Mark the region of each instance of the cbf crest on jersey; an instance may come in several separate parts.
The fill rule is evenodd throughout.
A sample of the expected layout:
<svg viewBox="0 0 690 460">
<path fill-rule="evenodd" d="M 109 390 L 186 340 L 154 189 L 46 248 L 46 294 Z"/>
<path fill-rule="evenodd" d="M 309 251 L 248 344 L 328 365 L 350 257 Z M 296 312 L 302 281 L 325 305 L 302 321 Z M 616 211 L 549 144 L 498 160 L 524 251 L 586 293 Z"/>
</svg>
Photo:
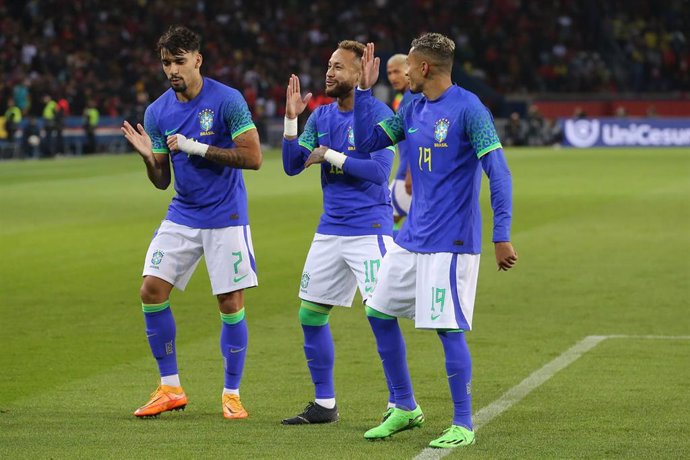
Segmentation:
<svg viewBox="0 0 690 460">
<path fill-rule="evenodd" d="M 355 150 L 355 144 L 354 133 L 352 127 L 348 127 L 348 133 L 347 138 L 348 142 L 350 145 L 348 146 L 348 150 Z"/>
<path fill-rule="evenodd" d="M 434 137 L 437 142 L 433 145 L 436 147 L 447 147 L 447 144 L 443 141 L 447 138 L 450 123 L 448 119 L 443 118 L 436 121 L 435 126 L 434 133 Z"/>
<path fill-rule="evenodd" d="M 214 114 L 213 110 L 209 109 L 203 109 L 199 114 L 199 121 L 201 129 L 200 136 L 207 136 L 215 134 L 211 129 L 213 125 L 214 119 Z"/>
</svg>

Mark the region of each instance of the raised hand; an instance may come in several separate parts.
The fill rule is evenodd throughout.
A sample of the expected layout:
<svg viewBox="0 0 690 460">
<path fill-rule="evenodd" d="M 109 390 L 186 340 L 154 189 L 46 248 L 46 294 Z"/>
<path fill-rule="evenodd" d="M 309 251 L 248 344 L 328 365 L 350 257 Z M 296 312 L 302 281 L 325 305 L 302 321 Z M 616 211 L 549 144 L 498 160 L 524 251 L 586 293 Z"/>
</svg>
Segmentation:
<svg viewBox="0 0 690 460">
<path fill-rule="evenodd" d="M 140 155 L 146 159 L 152 157 L 152 143 L 150 138 L 141 124 L 137 124 L 136 130 L 128 121 L 125 120 L 121 129 L 121 130 L 126 138 Z"/>
<path fill-rule="evenodd" d="M 362 62 L 362 69 L 359 86 L 363 89 L 369 89 L 375 84 L 379 76 L 380 58 L 378 57 L 374 57 L 374 44 L 370 42 L 366 46 L 361 62 Z"/>
<path fill-rule="evenodd" d="M 303 112 L 312 96 L 312 93 L 307 93 L 302 99 L 300 87 L 299 77 L 293 74 L 291 74 L 286 91 L 286 105 L 285 112 L 287 118 L 294 119 Z"/>
</svg>

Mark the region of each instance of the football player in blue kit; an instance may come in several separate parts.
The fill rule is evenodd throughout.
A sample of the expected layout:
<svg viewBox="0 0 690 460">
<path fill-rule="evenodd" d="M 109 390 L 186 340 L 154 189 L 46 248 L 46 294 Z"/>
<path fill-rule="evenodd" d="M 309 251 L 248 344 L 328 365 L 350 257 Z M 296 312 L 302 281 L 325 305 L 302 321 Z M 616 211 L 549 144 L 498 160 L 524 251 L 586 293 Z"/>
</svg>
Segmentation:
<svg viewBox="0 0 690 460">
<path fill-rule="evenodd" d="M 383 256 L 392 245 L 392 211 L 387 183 L 392 167 L 394 151 L 393 147 L 363 153 L 356 150 L 353 129 L 354 88 L 359 82 L 364 45 L 354 40 L 341 41 L 329 60 L 325 82 L 327 95 L 336 99 L 333 103 L 318 107 L 309 117 L 302 133 L 298 138 L 297 116 L 303 112 L 311 94 L 302 97 L 298 76 L 290 76 L 286 94 L 286 114 L 283 147 L 283 163 L 285 171 L 290 176 L 298 174 L 314 163 L 319 165 L 323 197 L 323 211 L 304 266 L 298 295 L 301 300 L 299 319 L 304 333 L 304 350 L 315 389 L 315 400 L 307 405 L 302 413 L 282 421 L 285 425 L 296 425 L 336 422 L 339 416 L 336 404 L 333 374 L 334 348 L 328 320 L 334 306 L 351 306 L 357 287 L 365 300 L 372 291 Z M 394 113 L 382 102 L 374 101 L 372 108 L 374 119 L 382 121 Z M 395 403 L 389 390 L 389 411 Z"/>
<path fill-rule="evenodd" d="M 245 315 L 243 290 L 258 285 L 247 208 L 247 198 L 241 169 L 259 169 L 262 159 L 259 137 L 245 100 L 237 90 L 201 75 L 200 37 L 188 28 L 173 25 L 158 41 L 158 49 L 163 69 L 171 87 L 146 109 L 143 127 L 140 123 L 135 128 L 125 121 L 121 131 L 143 158 L 149 178 L 156 188 L 166 189 L 171 181 L 171 164 L 174 171 L 175 194 L 164 219 L 151 241 L 145 260 L 140 294 L 149 344 L 158 365 L 161 378 L 160 383 L 148 402 L 134 412 L 136 417 L 154 417 L 165 411 L 185 409 L 187 398 L 180 383 L 176 354 L 176 329 L 169 298 L 173 287 L 184 290 L 200 259 L 204 254 L 213 294 L 217 297 L 221 323 L 220 346 L 225 368 L 225 380 L 221 400 L 224 418 L 241 419 L 249 416 L 240 401 L 239 388 L 245 361 L 248 337 Z"/>
<path fill-rule="evenodd" d="M 449 38 L 437 33 L 427 33 L 412 41 L 407 60 L 410 90 L 424 95 L 384 121 L 377 120 L 376 101 L 370 90 L 378 77 L 380 59 L 374 57 L 374 45 L 369 43 L 362 59 L 362 75 L 355 96 L 355 145 L 358 151 L 369 153 L 406 139 L 410 154 L 409 160 L 413 186 L 410 212 L 393 248 L 388 252 L 380 267 L 377 284 L 367 303 L 367 313 L 370 317 L 386 375 L 395 391 L 396 407 L 387 419 L 364 434 L 366 439 L 380 439 L 419 425 L 424 416 L 414 398 L 405 356 L 405 348 L 397 322 L 398 316 L 414 319 L 416 328 L 435 330 L 443 345 L 447 375 L 454 407 L 453 422 L 440 437 L 429 442 L 431 447 L 448 448 L 470 445 L 475 441 L 471 412 L 471 360 L 464 333 L 471 329 L 481 248 L 481 218 L 479 200 L 482 170 L 488 175 L 494 216 L 493 239 L 498 270 L 509 270 L 517 261 L 517 255 L 510 241 L 512 209 L 512 179 L 490 113 L 474 94 L 452 83 L 451 76 L 455 45 Z"/>
</svg>

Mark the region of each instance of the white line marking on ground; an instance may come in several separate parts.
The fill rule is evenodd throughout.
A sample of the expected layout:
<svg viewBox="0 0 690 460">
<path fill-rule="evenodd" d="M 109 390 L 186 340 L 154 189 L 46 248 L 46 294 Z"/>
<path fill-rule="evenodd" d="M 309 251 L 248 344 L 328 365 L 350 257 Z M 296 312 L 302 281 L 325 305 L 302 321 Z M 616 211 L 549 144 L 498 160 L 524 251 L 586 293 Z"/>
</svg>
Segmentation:
<svg viewBox="0 0 690 460">
<path fill-rule="evenodd" d="M 673 340 L 690 340 L 690 336 L 629 335 L 594 335 L 586 337 L 538 370 L 534 372 L 495 401 L 476 412 L 473 416 L 474 428 L 475 432 L 498 416 L 523 399 L 532 391 L 554 376 L 558 372 L 571 364 L 587 352 L 606 339 L 638 339 Z M 455 449 L 439 449 L 425 448 L 412 460 L 435 460 L 440 459 L 452 453 Z"/>
</svg>

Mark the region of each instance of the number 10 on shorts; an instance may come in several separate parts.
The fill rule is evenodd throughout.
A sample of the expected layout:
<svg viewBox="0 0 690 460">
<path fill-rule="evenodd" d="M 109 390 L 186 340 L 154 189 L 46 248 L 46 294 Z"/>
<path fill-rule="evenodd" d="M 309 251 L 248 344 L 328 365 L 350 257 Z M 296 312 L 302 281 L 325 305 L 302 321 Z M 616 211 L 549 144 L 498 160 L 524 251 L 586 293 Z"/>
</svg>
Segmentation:
<svg viewBox="0 0 690 460">
<path fill-rule="evenodd" d="M 431 316 L 431 320 L 434 321 L 440 317 L 443 312 L 445 303 L 446 292 L 446 288 L 441 288 L 431 287 L 432 293 Z M 437 312 L 437 307 L 439 307 Z"/>
<path fill-rule="evenodd" d="M 379 269 L 380 265 L 380 259 L 373 259 L 368 261 L 364 260 L 365 274 L 365 283 L 372 283 L 376 281 L 376 275 Z"/>
</svg>

